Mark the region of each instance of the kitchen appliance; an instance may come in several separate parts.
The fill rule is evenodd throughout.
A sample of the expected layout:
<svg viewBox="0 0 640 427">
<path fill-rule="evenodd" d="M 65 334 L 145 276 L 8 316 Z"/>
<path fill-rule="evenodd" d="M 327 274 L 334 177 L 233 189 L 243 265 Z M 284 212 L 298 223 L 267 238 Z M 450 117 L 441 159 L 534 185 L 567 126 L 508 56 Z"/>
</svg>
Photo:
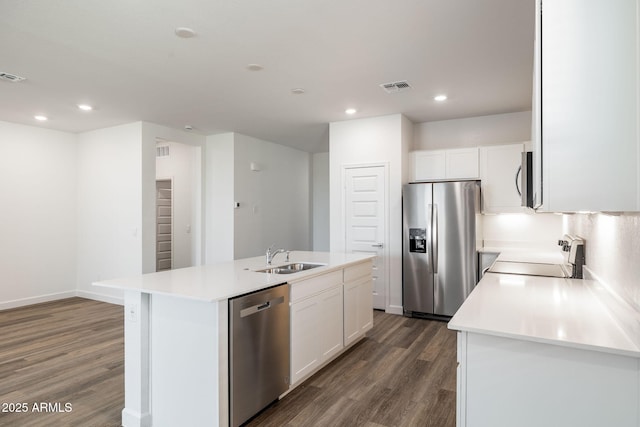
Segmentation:
<svg viewBox="0 0 640 427">
<path fill-rule="evenodd" d="M 583 239 L 569 235 L 565 235 L 558 243 L 564 256 L 564 263 L 551 263 L 510 261 L 496 260 L 487 271 L 492 273 L 513 274 L 536 276 L 564 278 L 572 278 L 583 279 L 583 267 L 585 262 L 584 241 Z"/>
<path fill-rule="evenodd" d="M 522 153 L 521 165 L 518 169 L 515 180 L 516 189 L 521 198 L 521 206 L 530 208 L 534 208 L 534 204 L 533 173 L 534 172 L 533 165 L 533 154 L 530 150 Z"/>
<path fill-rule="evenodd" d="M 480 181 L 459 181 L 457 182 L 422 182 L 403 185 L 403 299 L 404 315 L 411 317 L 450 317 L 455 313 L 477 283 L 477 247 L 476 218 L 480 213 Z"/>
<path fill-rule="evenodd" d="M 256 292 L 237 297 L 229 300 L 229 382 L 230 426 L 235 427 L 241 425 L 278 398 L 282 394 L 288 390 L 290 370 L 290 331 L 289 284 L 284 284 Z"/>
</svg>

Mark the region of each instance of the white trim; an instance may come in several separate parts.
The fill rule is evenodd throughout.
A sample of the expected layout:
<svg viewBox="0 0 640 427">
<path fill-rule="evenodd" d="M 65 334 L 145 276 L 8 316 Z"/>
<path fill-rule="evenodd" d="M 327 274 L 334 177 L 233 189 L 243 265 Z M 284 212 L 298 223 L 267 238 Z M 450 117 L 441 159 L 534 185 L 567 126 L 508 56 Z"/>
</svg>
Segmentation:
<svg viewBox="0 0 640 427">
<path fill-rule="evenodd" d="M 87 299 L 108 303 L 120 305 L 124 305 L 124 297 L 115 297 L 115 296 L 82 290 L 78 290 L 75 292 L 75 296 Z"/>
<path fill-rule="evenodd" d="M 48 294 L 32 297 L 23 298 L 19 299 L 2 302 L 0 302 L 0 310 L 4 310 L 26 306 L 35 304 L 69 298 L 76 296 L 76 291 L 72 290 L 53 294 Z"/>
<path fill-rule="evenodd" d="M 402 315 L 404 314 L 403 310 L 403 306 L 391 305 L 387 305 L 385 312 L 388 314 L 398 315 Z"/>
<path fill-rule="evenodd" d="M 119 305 L 124 305 L 124 298 L 81 290 L 72 290 L 53 294 L 49 294 L 1 302 L 0 303 L 0 311 L 15 308 L 23 307 L 36 304 L 48 302 L 77 297 Z"/>
<path fill-rule="evenodd" d="M 397 309 L 390 306 L 390 284 L 391 280 L 390 263 L 390 197 L 389 178 L 390 162 L 375 162 L 373 163 L 345 164 L 341 164 L 341 218 L 340 231 L 343 242 L 343 248 L 345 252 L 347 247 L 346 236 L 346 173 L 348 169 L 355 169 L 375 167 L 381 167 L 383 168 L 385 211 L 385 241 L 383 249 L 384 256 L 385 278 L 385 287 L 384 291 L 385 311 L 387 312 L 391 311 L 395 313 Z M 399 314 L 403 313 L 401 306 Z"/>
</svg>

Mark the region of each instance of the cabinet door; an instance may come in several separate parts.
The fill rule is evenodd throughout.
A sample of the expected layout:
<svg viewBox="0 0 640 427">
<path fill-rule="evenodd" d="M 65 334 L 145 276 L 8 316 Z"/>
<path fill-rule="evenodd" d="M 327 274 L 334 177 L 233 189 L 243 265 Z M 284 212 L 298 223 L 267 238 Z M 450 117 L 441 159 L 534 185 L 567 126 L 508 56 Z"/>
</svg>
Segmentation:
<svg viewBox="0 0 640 427">
<path fill-rule="evenodd" d="M 480 172 L 483 203 L 483 212 L 488 213 L 515 212 L 522 212 L 525 208 L 521 207 L 521 198 L 516 187 L 516 182 L 516 176 L 521 164 L 521 154 L 524 150 L 524 144 L 509 144 L 511 145 L 489 146 L 480 148 L 481 170 Z"/>
<path fill-rule="evenodd" d="M 294 384 L 321 365 L 321 357 L 320 342 L 317 335 L 320 327 L 319 323 L 321 311 L 321 298 L 316 296 L 298 302 L 291 305 L 291 383 Z"/>
<path fill-rule="evenodd" d="M 468 148 L 466 149 L 458 149 L 446 150 L 446 179 L 468 179 L 479 178 L 478 148 Z"/>
<path fill-rule="evenodd" d="M 345 346 L 349 345 L 365 334 L 373 325 L 372 281 L 370 276 L 344 284 L 344 342 Z"/>
<path fill-rule="evenodd" d="M 638 0 L 556 0 L 543 3 L 541 19 L 541 96 L 542 104 L 541 119 L 542 155 L 543 209 L 551 211 L 636 211 L 640 209 L 638 201 L 640 181 L 638 151 L 640 144 L 638 137 L 638 106 L 639 84 Z"/>
<path fill-rule="evenodd" d="M 417 151 L 413 153 L 413 181 L 419 181 L 446 179 L 446 155 L 444 150 L 435 150 L 433 151 Z"/>
<path fill-rule="evenodd" d="M 295 384 L 319 368 L 321 364 L 330 359 L 342 350 L 343 346 L 343 292 L 342 285 L 340 285 L 300 301 L 291 304 L 291 383 Z"/>
<path fill-rule="evenodd" d="M 320 351 L 321 362 L 328 360 L 338 353 L 343 347 L 343 293 L 342 286 L 340 286 L 319 295 L 320 299 L 320 315 L 319 328 L 317 331 L 320 335 Z M 313 331 L 309 332 L 313 335 Z"/>
</svg>

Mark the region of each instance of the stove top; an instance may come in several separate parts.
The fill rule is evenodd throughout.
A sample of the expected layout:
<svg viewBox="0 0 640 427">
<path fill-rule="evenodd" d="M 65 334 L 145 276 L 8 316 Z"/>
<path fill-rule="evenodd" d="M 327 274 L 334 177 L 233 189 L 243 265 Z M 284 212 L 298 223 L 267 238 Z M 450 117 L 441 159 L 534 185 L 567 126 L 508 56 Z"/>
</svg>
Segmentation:
<svg viewBox="0 0 640 427">
<path fill-rule="evenodd" d="M 513 274 L 550 277 L 565 278 L 571 277 L 571 274 L 566 267 L 560 264 L 535 263 L 527 262 L 497 261 L 486 271 L 492 273 Z"/>
</svg>

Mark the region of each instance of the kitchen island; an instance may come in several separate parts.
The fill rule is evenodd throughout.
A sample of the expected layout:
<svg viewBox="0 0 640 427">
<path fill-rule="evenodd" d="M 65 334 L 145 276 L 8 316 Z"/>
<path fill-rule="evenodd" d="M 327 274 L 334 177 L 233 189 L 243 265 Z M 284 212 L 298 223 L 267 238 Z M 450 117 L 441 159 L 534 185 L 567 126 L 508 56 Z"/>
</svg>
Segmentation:
<svg viewBox="0 0 640 427">
<path fill-rule="evenodd" d="M 458 331 L 457 426 L 593 426 L 614 425 L 619 427 L 640 425 L 640 334 L 638 313 L 597 281 L 491 273 L 487 273 L 449 323 L 449 328 Z M 513 259 L 531 260 L 522 253 Z"/>
<path fill-rule="evenodd" d="M 290 263 L 314 263 L 322 265 L 315 268 L 288 274 L 273 274 L 258 271 L 267 268 L 264 257 L 259 257 L 103 281 L 93 284 L 124 290 L 125 330 L 125 407 L 122 413 L 122 425 L 126 427 L 192 425 L 228 426 L 229 422 L 228 302 L 231 298 L 285 283 L 290 284 L 291 300 L 291 388 L 296 386 L 360 339 L 372 326 L 372 255 L 295 251 L 290 254 Z M 286 264 L 281 254 L 272 265 Z M 330 322 L 325 322 L 319 317 L 330 312 Z M 307 307 L 302 316 L 295 309 Z M 322 305 L 325 300 L 332 302 L 326 307 Z"/>
</svg>

